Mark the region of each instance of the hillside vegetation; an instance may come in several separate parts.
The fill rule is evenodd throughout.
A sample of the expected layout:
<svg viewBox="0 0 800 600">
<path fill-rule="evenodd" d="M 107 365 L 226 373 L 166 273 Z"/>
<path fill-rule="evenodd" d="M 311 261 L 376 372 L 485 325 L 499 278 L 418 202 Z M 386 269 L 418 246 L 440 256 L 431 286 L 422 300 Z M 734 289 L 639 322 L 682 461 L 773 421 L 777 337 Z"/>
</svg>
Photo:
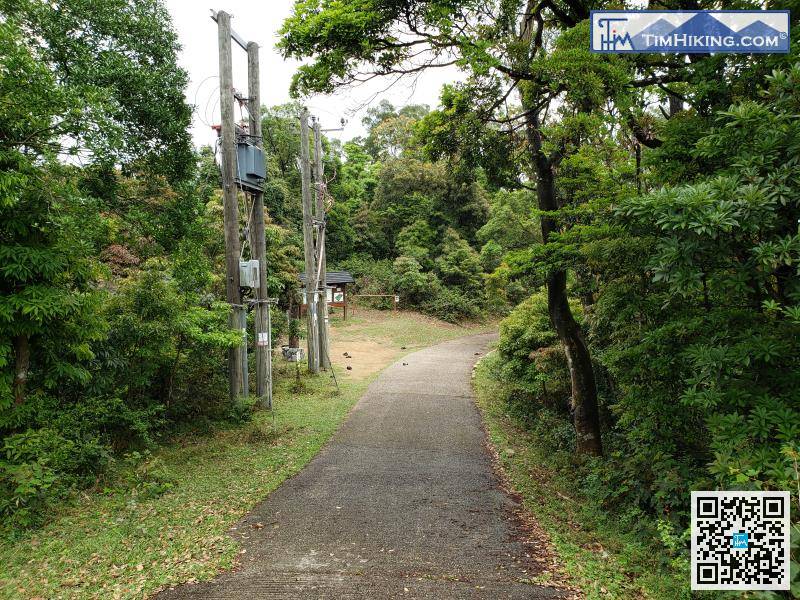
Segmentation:
<svg viewBox="0 0 800 600">
<path fill-rule="evenodd" d="M 789 54 L 621 55 L 590 53 L 588 11 L 602 6 L 577 0 L 497 1 L 298 0 L 280 32 L 279 53 L 302 62 L 291 87 L 296 101 L 262 109 L 266 161 L 267 256 L 270 297 L 279 298 L 272 321 L 276 340 L 284 335 L 302 264 L 298 112 L 305 94 L 328 93 L 371 77 L 398 78 L 456 63 L 465 77 L 442 88 L 438 106 L 375 104 L 364 113 L 365 136 L 344 142 L 323 139 L 328 190 L 335 200 L 327 216 L 328 267 L 350 270 L 358 281 L 352 293 L 399 294 L 403 306 L 452 323 L 503 316 L 496 358 L 484 367 L 508 414 L 528 445 L 557 457 L 548 469 L 569 477 L 580 499 L 647 547 L 657 565 L 684 574 L 688 558 L 689 493 L 706 489 L 790 490 L 800 502 L 800 34 L 797 0 L 736 4 L 736 8 L 791 9 L 792 45 Z M 210 432 L 260 417 L 251 402 L 226 400 L 225 354 L 239 335 L 228 330 L 224 299 L 222 209 L 214 148 L 191 148 L 185 72 L 177 65 L 177 38 L 161 0 L 65 0 L 56 4 L 29 0 L 0 0 L 0 514 L 10 539 L 45 525 L 52 510 L 84 488 L 101 489 L 117 468 L 189 430 Z M 765 594 L 772 598 L 798 595 L 798 544 L 794 536 L 794 592 Z M 679 0 L 668 9 L 707 7 Z"/>
</svg>

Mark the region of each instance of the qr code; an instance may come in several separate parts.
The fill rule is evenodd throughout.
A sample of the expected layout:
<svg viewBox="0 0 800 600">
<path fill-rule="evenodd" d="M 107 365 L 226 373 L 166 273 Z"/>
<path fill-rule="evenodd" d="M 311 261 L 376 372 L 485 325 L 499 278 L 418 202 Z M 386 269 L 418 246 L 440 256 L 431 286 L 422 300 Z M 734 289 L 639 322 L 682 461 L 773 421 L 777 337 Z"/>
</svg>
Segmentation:
<svg viewBox="0 0 800 600">
<path fill-rule="evenodd" d="M 789 572 L 790 502 L 789 492 L 701 491 L 691 493 L 691 586 L 693 590 L 790 590 Z"/>
</svg>

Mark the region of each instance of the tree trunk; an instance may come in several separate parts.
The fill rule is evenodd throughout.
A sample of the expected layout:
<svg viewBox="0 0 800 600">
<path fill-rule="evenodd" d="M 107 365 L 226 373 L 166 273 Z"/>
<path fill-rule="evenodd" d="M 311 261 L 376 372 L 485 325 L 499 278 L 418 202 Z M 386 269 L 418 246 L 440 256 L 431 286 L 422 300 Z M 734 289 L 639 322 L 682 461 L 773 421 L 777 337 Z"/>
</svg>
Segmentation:
<svg viewBox="0 0 800 600">
<path fill-rule="evenodd" d="M 300 305 L 293 302 L 290 305 L 290 314 L 292 320 L 299 320 L 301 316 L 300 311 Z M 300 347 L 300 339 L 298 335 L 294 335 L 289 337 L 289 347 L 296 348 Z"/>
<path fill-rule="evenodd" d="M 28 336 L 20 334 L 14 338 L 15 366 L 15 375 L 13 385 L 15 405 L 20 405 L 24 403 L 28 376 L 30 364 L 30 353 L 29 340 Z"/>
<path fill-rule="evenodd" d="M 558 270 L 549 274 L 546 281 L 548 296 L 548 311 L 551 322 L 565 351 L 571 380 L 573 417 L 576 436 L 576 450 L 579 454 L 602 455 L 596 383 L 591 358 L 580 328 L 571 311 L 566 290 L 566 271 Z M 537 196 L 539 209 L 543 211 L 554 211 L 559 208 L 556 197 L 554 166 L 560 157 L 546 157 L 542 149 L 542 140 L 538 116 L 535 111 L 529 111 L 526 117 L 526 134 L 537 179 Z M 551 232 L 555 231 L 556 224 L 552 217 L 541 216 L 542 241 L 547 244 Z"/>
<path fill-rule="evenodd" d="M 668 94 L 669 104 L 669 116 L 670 118 L 676 115 L 683 110 L 683 102 L 681 98 L 673 94 Z"/>
<path fill-rule="evenodd" d="M 566 292 L 566 271 L 560 270 L 552 273 L 547 277 L 548 307 L 551 323 L 556 331 L 565 351 L 571 379 L 573 417 L 576 436 L 576 449 L 579 454 L 602 455 L 596 385 L 592 362 L 579 325 L 575 320 L 570 309 Z"/>
<path fill-rule="evenodd" d="M 171 367 L 167 385 L 166 406 L 169 410 L 171 403 L 173 396 L 174 386 L 174 382 L 181 355 L 186 341 L 184 336 L 181 333 L 176 351 L 176 356 Z"/>
</svg>

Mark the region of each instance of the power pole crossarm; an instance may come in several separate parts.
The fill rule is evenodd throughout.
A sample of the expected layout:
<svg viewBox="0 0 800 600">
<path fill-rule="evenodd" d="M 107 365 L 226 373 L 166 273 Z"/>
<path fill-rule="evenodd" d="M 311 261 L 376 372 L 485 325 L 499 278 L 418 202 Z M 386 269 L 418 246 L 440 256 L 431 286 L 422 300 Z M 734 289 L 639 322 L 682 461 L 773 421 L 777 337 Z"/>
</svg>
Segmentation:
<svg viewBox="0 0 800 600">
<path fill-rule="evenodd" d="M 243 49 L 247 51 L 249 44 L 236 32 L 232 29 L 230 29 L 230 37 Z M 218 22 L 220 12 L 218 13 L 212 10 L 211 13 L 211 18 L 216 22 Z M 227 15 L 229 20 L 231 15 Z"/>
</svg>

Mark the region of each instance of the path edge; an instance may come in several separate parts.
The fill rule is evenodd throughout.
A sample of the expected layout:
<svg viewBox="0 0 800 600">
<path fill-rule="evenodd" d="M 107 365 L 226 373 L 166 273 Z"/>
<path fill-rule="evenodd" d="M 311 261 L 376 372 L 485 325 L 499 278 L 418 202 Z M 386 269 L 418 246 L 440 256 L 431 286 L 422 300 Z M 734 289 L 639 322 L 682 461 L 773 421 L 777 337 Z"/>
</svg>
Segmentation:
<svg viewBox="0 0 800 600">
<path fill-rule="evenodd" d="M 478 396 L 475 386 L 475 374 L 481 362 L 497 349 L 488 349 L 473 365 L 470 375 L 470 384 L 474 406 L 479 416 L 482 436 L 482 445 L 489 459 L 494 477 L 498 488 L 509 500 L 505 516 L 513 532 L 524 546 L 538 549 L 536 554 L 543 555 L 541 560 L 533 559 L 533 552 L 526 560 L 541 573 L 547 573 L 552 577 L 545 582 L 530 582 L 540 585 L 546 585 L 567 593 L 564 600 L 583 600 L 584 594 L 574 583 L 565 568 L 548 532 L 540 525 L 536 517 L 525 505 L 523 494 L 514 486 L 497 449 L 491 439 L 487 416 L 478 401 Z"/>
</svg>

